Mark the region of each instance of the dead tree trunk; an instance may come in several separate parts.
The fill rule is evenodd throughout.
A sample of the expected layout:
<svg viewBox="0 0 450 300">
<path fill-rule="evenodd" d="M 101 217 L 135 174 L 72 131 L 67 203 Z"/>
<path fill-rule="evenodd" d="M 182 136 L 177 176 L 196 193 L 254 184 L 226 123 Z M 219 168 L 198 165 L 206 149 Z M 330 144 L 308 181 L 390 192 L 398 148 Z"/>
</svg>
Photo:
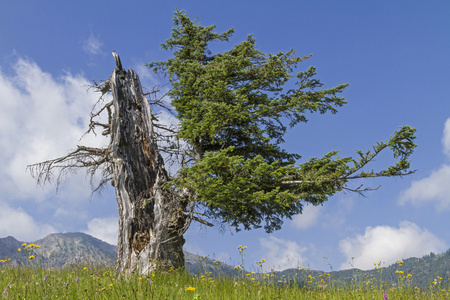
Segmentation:
<svg viewBox="0 0 450 300">
<path fill-rule="evenodd" d="M 194 201 L 188 193 L 164 185 L 168 180 L 163 159 L 158 151 L 157 138 L 153 129 L 153 117 L 148 99 L 144 96 L 138 76 L 132 69 L 127 71 L 122 68 L 119 56 L 113 51 L 117 66 L 108 81 L 96 85 L 97 90 L 103 94 L 97 103 L 101 107 L 92 111 L 88 133 L 94 132 L 97 126 L 103 129 L 102 135 L 110 135 L 110 144 L 105 148 L 96 148 L 80 146 L 65 156 L 31 165 L 27 167 L 40 186 L 55 179 L 54 173 L 57 172 L 56 185 L 59 186 L 63 177 L 84 168 L 90 176 L 92 188 L 95 175 L 101 172 L 101 181 L 93 191 L 97 191 L 110 180 L 115 187 L 119 216 L 119 228 L 117 254 L 117 267 L 128 274 L 138 272 L 146 274 L 155 271 L 184 268 L 184 255 L 182 249 L 185 241 L 183 235 L 192 220 L 197 220 L 209 226 L 213 226 L 205 221 L 193 216 Z M 106 110 L 108 114 L 108 124 L 101 123 L 96 118 Z M 103 97 L 108 91 L 112 92 L 113 100 L 103 105 Z"/>
<path fill-rule="evenodd" d="M 180 268 L 184 267 L 184 256 L 182 248 L 185 241 L 182 234 L 186 221 L 186 206 L 178 195 L 170 188 L 163 189 L 163 185 L 168 179 L 163 160 L 158 152 L 152 125 L 152 116 L 150 106 L 144 94 L 137 74 L 131 69 L 127 71 L 120 68 L 114 70 L 110 78 L 109 82 L 113 97 L 114 114 L 111 121 L 113 184 L 115 188 L 119 214 L 119 231 L 117 253 L 117 267 L 129 274 L 135 271 L 146 274 L 154 271 Z"/>
</svg>

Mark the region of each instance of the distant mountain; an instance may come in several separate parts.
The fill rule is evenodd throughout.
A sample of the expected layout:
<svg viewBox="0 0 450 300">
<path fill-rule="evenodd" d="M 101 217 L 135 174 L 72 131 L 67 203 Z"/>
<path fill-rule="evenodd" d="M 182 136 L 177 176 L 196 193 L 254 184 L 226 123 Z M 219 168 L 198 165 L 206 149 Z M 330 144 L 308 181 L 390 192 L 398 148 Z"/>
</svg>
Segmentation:
<svg viewBox="0 0 450 300">
<path fill-rule="evenodd" d="M 21 247 L 22 242 L 20 242 L 13 237 L 9 236 L 5 238 L 0 238 L 0 260 L 6 259 L 10 258 L 11 260 L 15 260 L 19 257 L 18 248 Z"/>
<path fill-rule="evenodd" d="M 404 259 L 401 266 L 395 263 L 387 267 L 365 271 L 357 269 L 353 269 L 329 272 L 316 271 L 312 270 L 307 270 L 289 269 L 276 273 L 276 279 L 281 280 L 290 279 L 298 283 L 303 284 L 308 281 L 307 276 L 310 275 L 316 278 L 323 278 L 323 273 L 328 273 L 333 279 L 333 284 L 337 285 L 342 284 L 348 285 L 353 284 L 359 286 L 369 279 L 373 282 L 379 282 L 380 279 L 390 285 L 404 284 L 423 289 L 434 287 L 440 288 L 448 286 L 450 275 L 450 248 L 446 253 L 440 254 L 431 253 L 420 258 L 412 258 Z M 408 273 L 412 275 L 406 280 Z"/>
<path fill-rule="evenodd" d="M 309 270 L 288 269 L 280 272 L 274 272 L 275 280 L 290 281 L 302 285 L 308 281 L 308 274 L 318 279 L 326 273 L 333 278 L 333 284 L 354 284 L 358 285 L 362 284 L 370 278 L 375 281 L 379 280 L 381 275 L 382 280 L 390 285 L 402 283 L 398 278 L 409 274 L 413 275 L 409 278 L 412 286 L 427 288 L 435 284 L 439 287 L 439 282 L 448 284 L 450 276 L 450 250 L 440 255 L 431 253 L 421 258 L 411 258 L 405 259 L 401 267 L 396 264 L 376 270 L 363 271 L 356 269 L 328 272 Z M 74 265 L 96 264 L 105 265 L 114 265 L 116 257 L 116 247 L 84 233 L 58 233 L 49 235 L 32 243 L 41 246 L 35 250 L 36 257 L 31 261 L 35 264 L 47 267 L 64 267 Z M 190 273 L 202 275 L 210 272 L 210 276 L 217 276 L 219 272 L 223 276 L 237 276 L 238 272 L 232 267 L 209 258 L 196 255 L 185 251 L 185 267 Z M 22 242 L 10 236 L 5 238 L 0 238 L 0 260 L 10 258 L 13 263 L 25 263 L 27 255 L 23 250 Z M 18 253 L 18 248 L 22 248 L 22 252 Z M 403 283 L 407 282 L 404 278 Z"/>
<path fill-rule="evenodd" d="M 33 242 L 41 247 L 36 251 L 37 257 L 41 258 L 43 265 L 54 266 L 61 266 L 75 264 L 92 264 L 109 265 L 114 263 L 116 258 L 116 247 L 84 233 L 58 233 L 54 234 L 51 234 L 42 239 Z"/>
<path fill-rule="evenodd" d="M 192 274 L 203 275 L 208 272 L 211 276 L 215 277 L 219 275 L 219 271 L 221 276 L 225 276 L 232 277 L 238 275 L 238 271 L 233 268 L 235 267 L 230 266 L 219 261 L 214 260 L 207 257 L 200 256 L 184 251 L 185 259 L 185 269 L 189 271 Z"/>
<path fill-rule="evenodd" d="M 55 233 L 33 242 L 31 244 L 39 245 L 39 248 L 35 248 L 34 254 L 36 257 L 32 260 L 33 264 L 46 267 L 64 267 L 74 265 L 96 264 L 101 265 L 114 265 L 116 258 L 116 247 L 84 233 Z M 10 236 L 5 238 L 0 238 L 0 260 L 6 259 L 10 258 L 13 264 L 22 263 L 26 263 L 26 259 L 27 255 L 22 247 L 23 241 L 19 241 Z M 211 259 L 192 254 L 185 251 L 185 268 L 194 274 L 204 274 L 211 271 L 211 276 L 217 276 L 220 266 Z M 220 270 L 222 275 L 232 276 L 235 272 L 234 268 L 221 263 Z M 18 248 L 23 250 L 19 253 Z"/>
<path fill-rule="evenodd" d="M 35 248 L 33 253 L 35 257 L 32 261 L 34 264 L 46 267 L 61 267 L 79 264 L 89 264 L 110 265 L 115 262 L 116 254 L 116 247 L 84 233 L 55 233 L 47 236 L 30 244 L 39 245 L 39 248 Z M 0 239 L 0 259 L 5 259 L 10 258 L 13 263 L 25 263 L 27 260 L 27 254 L 22 246 L 24 242 L 18 241 L 14 238 L 10 237 Z M 22 251 L 19 253 L 17 248 L 21 248 Z"/>
</svg>

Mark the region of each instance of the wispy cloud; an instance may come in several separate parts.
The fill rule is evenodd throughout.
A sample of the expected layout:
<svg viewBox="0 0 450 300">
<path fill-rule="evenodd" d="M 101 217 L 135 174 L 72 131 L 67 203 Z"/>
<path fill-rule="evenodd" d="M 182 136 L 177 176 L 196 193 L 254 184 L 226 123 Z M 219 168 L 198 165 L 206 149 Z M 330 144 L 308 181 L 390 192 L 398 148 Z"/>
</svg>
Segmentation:
<svg viewBox="0 0 450 300">
<path fill-rule="evenodd" d="M 412 181 L 411 186 L 400 195 L 399 202 L 402 205 L 409 203 L 418 206 L 427 203 L 434 203 L 438 209 L 450 209 L 450 185 L 448 184 L 450 181 L 450 164 L 443 164 L 439 169 L 434 171 L 427 177 L 416 181 Z M 443 147 L 443 151 L 450 159 L 450 118 L 445 122 L 442 140 Z"/>
<path fill-rule="evenodd" d="M 13 208 L 6 203 L 7 202 L 0 201 L 0 237 L 12 236 L 21 241 L 31 242 L 44 237 L 48 234 L 58 232 L 55 228 L 48 224 L 42 224 L 36 221 L 20 207 L 16 208 Z"/>
<path fill-rule="evenodd" d="M 101 48 L 103 44 L 99 39 L 99 38 L 94 35 L 91 33 L 89 37 L 85 40 L 83 42 L 83 50 L 88 53 L 93 55 L 102 54 L 103 52 Z"/>
<path fill-rule="evenodd" d="M 118 218 L 114 217 L 108 218 L 95 218 L 87 223 L 88 230 L 84 231 L 84 233 L 91 235 L 101 240 L 113 245 L 117 245 L 118 237 Z"/>
<path fill-rule="evenodd" d="M 348 269 L 353 267 L 365 270 L 371 269 L 374 267 L 373 263 L 381 261 L 387 266 L 402 259 L 412 257 L 420 257 L 431 252 L 440 252 L 445 250 L 445 243 L 426 229 L 422 229 L 414 223 L 403 221 L 398 228 L 387 226 L 366 227 L 364 235 L 358 235 L 354 238 L 349 238 L 341 241 L 339 245 L 341 251 L 349 260 L 341 265 L 340 269 Z"/>
<path fill-rule="evenodd" d="M 321 214 L 322 207 L 320 206 L 307 205 L 303 207 L 303 210 L 302 214 L 297 215 L 292 218 L 292 220 L 291 225 L 295 228 L 302 230 L 305 230 L 315 225 L 319 219 L 319 218 Z"/>
<path fill-rule="evenodd" d="M 0 146 L 2 153 L 0 160 L 0 188 L 4 196 L 10 199 L 24 198 L 43 199 L 50 193 L 54 195 L 54 186 L 50 186 L 44 190 L 37 188 L 34 180 L 26 170 L 27 165 L 63 156 L 69 151 L 76 148 L 76 144 L 83 144 L 94 147 L 100 147 L 108 143 L 107 139 L 102 136 L 87 135 L 80 143 L 80 137 L 86 132 L 92 106 L 98 99 L 98 95 L 87 89 L 89 83 L 85 78 L 69 74 L 56 78 L 40 69 L 35 63 L 24 59 L 19 59 L 13 67 L 13 74 L 7 75 L 0 71 Z M 63 201 L 68 203 L 87 200 L 90 194 L 90 187 L 83 174 L 79 174 L 63 185 L 60 196 L 64 196 Z"/>
<path fill-rule="evenodd" d="M 264 271 L 274 270 L 277 271 L 301 266 L 305 266 L 307 260 L 304 254 L 308 249 L 299 245 L 294 241 L 278 238 L 271 236 L 267 238 L 260 238 L 259 243 L 261 247 L 264 254 L 262 258 L 266 259 L 266 263 L 264 265 Z"/>
<path fill-rule="evenodd" d="M 450 118 L 448 118 L 445 123 L 444 126 L 443 136 L 442 138 L 443 150 L 446 155 L 450 157 Z"/>
<path fill-rule="evenodd" d="M 334 228 L 341 227 L 346 221 L 348 214 L 353 210 L 354 202 L 354 198 L 350 197 L 346 195 L 337 199 L 338 203 L 337 208 L 330 209 L 328 205 L 322 206 L 304 205 L 302 214 L 294 216 L 290 222 L 290 226 L 300 230 L 306 230 L 314 226 L 320 226 L 324 228 Z"/>
</svg>

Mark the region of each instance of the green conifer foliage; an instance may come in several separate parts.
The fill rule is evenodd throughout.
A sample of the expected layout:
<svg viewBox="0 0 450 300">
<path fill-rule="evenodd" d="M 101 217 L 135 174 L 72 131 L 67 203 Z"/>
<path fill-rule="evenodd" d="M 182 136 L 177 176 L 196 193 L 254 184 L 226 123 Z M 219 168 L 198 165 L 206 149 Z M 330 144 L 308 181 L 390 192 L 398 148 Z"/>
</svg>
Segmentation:
<svg viewBox="0 0 450 300">
<path fill-rule="evenodd" d="M 203 217 L 229 224 L 239 230 L 241 225 L 245 229 L 264 227 L 267 232 L 280 229 L 284 218 L 301 213 L 304 203 L 319 205 L 336 193 L 344 189 L 360 193 L 371 189 L 360 187 L 351 189 L 347 184 L 349 180 L 358 178 L 399 176 L 411 174 L 409 158 L 414 149 L 415 129 L 407 126 L 400 128 L 387 142 L 378 142 L 371 150 L 364 152 L 357 150 L 356 158 L 348 157 L 340 158 L 335 150 L 320 158 L 312 158 L 302 164 L 296 165 L 301 156 L 296 153 L 289 153 L 280 147 L 287 129 L 307 120 L 307 113 L 336 113 L 346 102 L 340 94 L 348 84 L 344 84 L 328 89 L 321 89 L 324 84 L 316 76 L 315 67 L 293 74 L 298 64 L 310 57 L 298 57 L 293 49 L 287 53 L 267 54 L 257 50 L 254 38 L 250 35 L 230 50 L 214 54 L 208 48 L 209 44 L 216 41 L 228 41 L 235 29 L 220 33 L 214 32 L 215 26 L 204 27 L 191 18 L 183 11 L 176 10 L 172 35 L 162 46 L 165 50 L 172 51 L 174 57 L 162 62 L 153 62 L 146 65 L 155 71 L 168 75 L 172 88 L 169 94 L 180 121 L 178 137 L 184 139 L 193 149 L 193 163 L 181 169 L 171 184 L 188 190 L 194 197 L 197 206 L 203 207 Z M 396 163 L 380 171 L 367 171 L 363 168 L 383 150 L 389 148 L 393 153 Z"/>
</svg>

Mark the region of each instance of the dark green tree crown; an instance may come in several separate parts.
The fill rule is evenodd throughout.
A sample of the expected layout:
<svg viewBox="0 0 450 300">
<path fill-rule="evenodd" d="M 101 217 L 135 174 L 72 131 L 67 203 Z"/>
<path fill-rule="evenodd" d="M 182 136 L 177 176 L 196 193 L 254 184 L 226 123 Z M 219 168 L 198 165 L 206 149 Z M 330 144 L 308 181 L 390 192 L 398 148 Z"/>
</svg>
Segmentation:
<svg viewBox="0 0 450 300">
<path fill-rule="evenodd" d="M 194 195 L 196 204 L 202 206 L 204 216 L 230 224 L 238 229 L 241 224 L 246 230 L 263 226 L 267 232 L 279 229 L 283 219 L 302 212 L 303 203 L 320 204 L 342 189 L 353 190 L 346 186 L 349 179 L 369 177 L 410 175 L 408 159 L 414 148 L 414 128 L 402 127 L 389 141 L 377 143 L 369 152 L 357 151 L 358 159 L 336 157 L 338 151 L 333 151 L 321 158 L 313 158 L 303 164 L 294 166 L 300 155 L 296 153 L 289 153 L 280 147 L 287 129 L 307 120 L 306 113 L 335 113 L 345 102 L 344 98 L 339 96 L 347 84 L 328 89 L 320 89 L 324 85 L 316 76 L 316 68 L 310 67 L 305 71 L 293 74 L 298 64 L 311 56 L 299 57 L 293 49 L 286 53 L 266 54 L 256 49 L 255 40 L 251 35 L 228 51 L 212 54 L 207 45 L 215 41 L 228 41 L 235 29 L 231 29 L 221 34 L 214 32 L 215 26 L 204 27 L 189 18 L 185 12 L 176 10 L 172 35 L 162 47 L 173 52 L 174 57 L 162 62 L 154 62 L 146 65 L 154 70 L 168 75 L 172 88 L 169 94 L 180 121 L 178 137 L 187 141 L 194 150 L 195 164 L 182 168 L 172 183 L 180 188 L 186 188 Z M 388 147 L 392 150 L 397 161 L 395 165 L 378 172 L 362 170 L 379 152 Z M 294 81 L 293 88 L 284 88 L 289 81 Z M 361 193 L 367 190 L 359 188 L 352 191 Z"/>
</svg>

